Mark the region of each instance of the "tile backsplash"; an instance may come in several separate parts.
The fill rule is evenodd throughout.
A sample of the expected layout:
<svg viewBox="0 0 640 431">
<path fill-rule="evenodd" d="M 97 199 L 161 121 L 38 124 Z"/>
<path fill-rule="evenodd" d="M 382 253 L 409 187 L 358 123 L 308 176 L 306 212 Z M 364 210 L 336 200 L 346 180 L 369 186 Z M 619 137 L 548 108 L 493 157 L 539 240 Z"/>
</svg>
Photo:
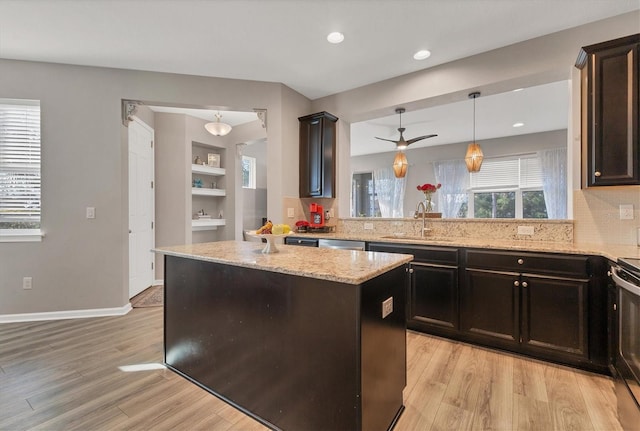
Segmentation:
<svg viewBox="0 0 640 431">
<path fill-rule="evenodd" d="M 574 191 L 574 230 L 575 242 L 585 243 L 606 244 L 635 245 L 638 240 L 637 236 L 640 225 L 640 186 L 622 186 L 618 187 L 601 187 Z M 633 219 L 627 220 L 620 220 L 620 204 L 633 205 Z"/>
</svg>

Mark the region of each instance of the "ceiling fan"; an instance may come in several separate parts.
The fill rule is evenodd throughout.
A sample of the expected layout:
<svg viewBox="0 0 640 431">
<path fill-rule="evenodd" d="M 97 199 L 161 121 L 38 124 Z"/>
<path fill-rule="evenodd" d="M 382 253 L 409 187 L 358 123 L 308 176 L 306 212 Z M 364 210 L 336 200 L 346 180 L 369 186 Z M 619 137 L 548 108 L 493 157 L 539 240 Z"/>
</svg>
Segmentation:
<svg viewBox="0 0 640 431">
<path fill-rule="evenodd" d="M 396 141 L 396 140 L 387 139 L 378 137 L 375 138 L 378 139 L 395 143 L 398 150 L 402 150 L 406 149 L 409 145 L 419 141 L 425 139 L 437 136 L 437 134 L 432 134 L 421 136 L 407 140 L 404 140 L 403 133 L 406 129 L 402 127 L 401 116 L 405 111 L 405 108 L 396 108 L 395 112 L 399 114 L 400 118 L 400 127 L 397 129 L 400 133 L 400 139 Z"/>
</svg>

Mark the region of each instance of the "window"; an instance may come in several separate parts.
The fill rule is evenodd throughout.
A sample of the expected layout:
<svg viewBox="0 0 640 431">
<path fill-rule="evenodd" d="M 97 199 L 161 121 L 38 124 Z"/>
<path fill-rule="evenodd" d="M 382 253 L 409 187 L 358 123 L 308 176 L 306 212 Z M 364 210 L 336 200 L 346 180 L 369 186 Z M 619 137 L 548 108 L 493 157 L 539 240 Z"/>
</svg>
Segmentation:
<svg viewBox="0 0 640 431">
<path fill-rule="evenodd" d="M 41 146 L 40 123 L 40 101 L 4 99 L 0 99 L 0 241 L 40 240 L 41 184 Z"/>
<path fill-rule="evenodd" d="M 242 159 L 242 187 L 245 188 L 256 189 L 256 157 L 244 156 L 243 154 Z"/>
<path fill-rule="evenodd" d="M 470 185 L 467 208 L 463 208 L 470 218 L 548 218 L 543 189 L 543 178 L 541 165 L 539 159 L 534 155 L 507 158 L 485 159 L 479 172 L 470 174 Z"/>
</svg>

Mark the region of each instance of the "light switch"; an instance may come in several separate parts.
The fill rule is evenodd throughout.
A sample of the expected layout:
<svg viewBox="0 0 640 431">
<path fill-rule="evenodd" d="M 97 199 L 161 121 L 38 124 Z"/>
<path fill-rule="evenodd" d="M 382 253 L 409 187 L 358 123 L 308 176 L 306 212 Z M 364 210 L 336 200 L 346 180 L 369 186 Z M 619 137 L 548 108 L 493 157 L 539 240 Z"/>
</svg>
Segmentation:
<svg viewBox="0 0 640 431">
<path fill-rule="evenodd" d="M 294 218 L 295 216 L 295 212 L 294 208 L 287 208 L 287 217 L 290 218 Z"/>
<path fill-rule="evenodd" d="M 86 218 L 89 219 L 95 219 L 95 207 L 87 207 L 86 210 Z"/>
<path fill-rule="evenodd" d="M 382 316 L 383 320 L 385 318 L 393 312 L 393 297 L 389 297 L 389 298 L 382 302 Z"/>
</svg>

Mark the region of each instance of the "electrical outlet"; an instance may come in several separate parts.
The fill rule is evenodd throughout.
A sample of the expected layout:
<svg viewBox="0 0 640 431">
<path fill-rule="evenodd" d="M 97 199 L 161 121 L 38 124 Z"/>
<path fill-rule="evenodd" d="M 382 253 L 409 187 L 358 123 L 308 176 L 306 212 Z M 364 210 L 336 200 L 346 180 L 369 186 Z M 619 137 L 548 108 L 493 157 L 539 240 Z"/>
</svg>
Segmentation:
<svg viewBox="0 0 640 431">
<path fill-rule="evenodd" d="M 530 236 L 534 235 L 534 227 L 532 226 L 518 226 L 518 230 L 517 231 L 518 235 L 530 235 Z"/>
<path fill-rule="evenodd" d="M 332 207 L 328 212 L 330 217 L 333 218 L 334 216 L 334 210 Z"/>
<path fill-rule="evenodd" d="M 367 230 L 373 230 L 374 228 L 374 227 L 373 223 L 369 222 L 365 222 L 364 225 L 364 229 Z"/>
<path fill-rule="evenodd" d="M 95 207 L 87 207 L 86 210 L 86 218 L 89 219 L 95 219 Z"/>
<path fill-rule="evenodd" d="M 620 204 L 619 206 L 620 216 L 620 220 L 630 220 L 634 219 L 634 209 L 632 204 Z"/>
<path fill-rule="evenodd" d="M 290 218 L 294 218 L 295 216 L 295 212 L 294 208 L 287 208 L 287 217 Z"/>
<path fill-rule="evenodd" d="M 393 297 L 389 297 L 389 298 L 382 302 L 382 316 L 383 320 L 385 318 L 393 312 Z"/>
<path fill-rule="evenodd" d="M 23 289 L 30 290 L 28 289 L 32 289 L 32 277 L 23 277 Z"/>
</svg>

